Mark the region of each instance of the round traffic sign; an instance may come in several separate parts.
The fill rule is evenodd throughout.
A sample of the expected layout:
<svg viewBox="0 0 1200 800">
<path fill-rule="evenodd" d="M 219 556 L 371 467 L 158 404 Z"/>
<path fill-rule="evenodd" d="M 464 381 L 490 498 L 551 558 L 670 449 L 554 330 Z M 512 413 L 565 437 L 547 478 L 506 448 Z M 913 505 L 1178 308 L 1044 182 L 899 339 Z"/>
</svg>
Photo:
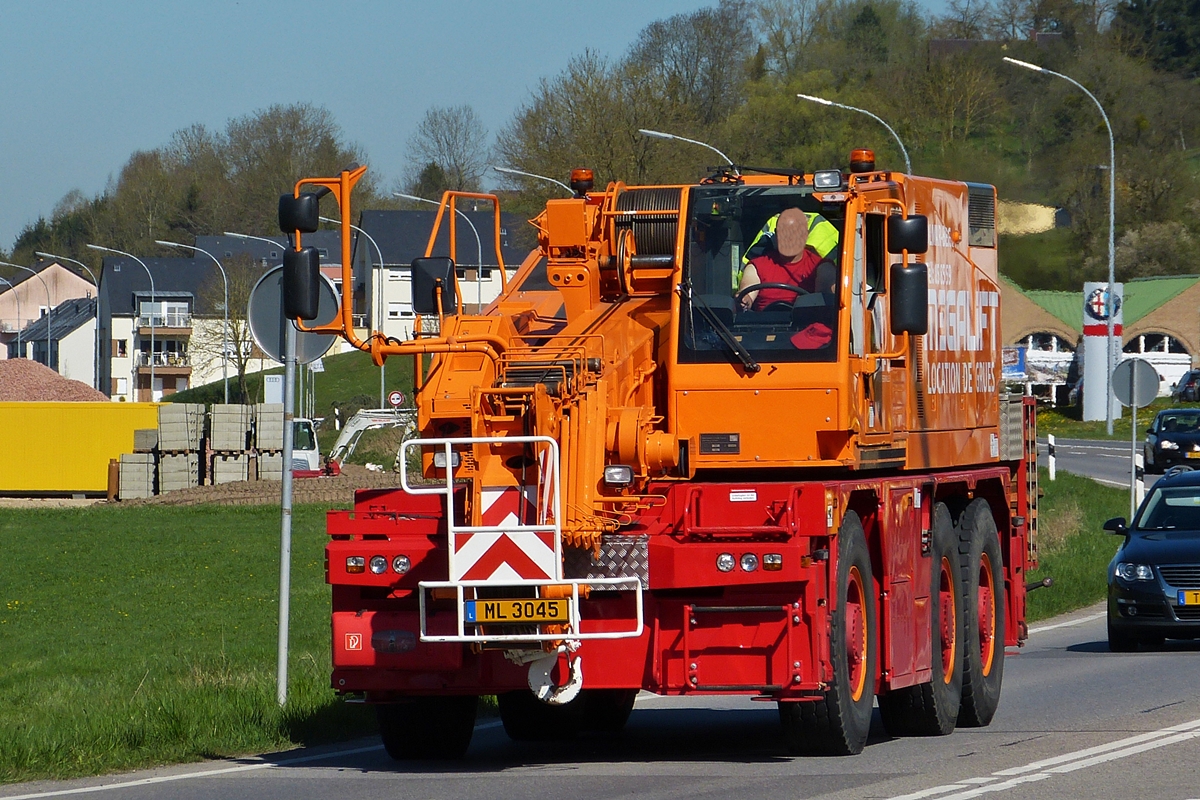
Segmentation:
<svg viewBox="0 0 1200 800">
<path fill-rule="evenodd" d="M 405 401 L 405 395 L 399 391 L 391 391 L 388 396 L 388 402 L 394 407 L 399 407 L 403 405 Z"/>
<path fill-rule="evenodd" d="M 283 361 L 284 324 L 295 324 L 283 314 L 282 266 L 277 266 L 263 274 L 250 294 L 247 312 L 247 319 L 253 339 L 266 354 L 277 361 Z M 298 331 L 296 338 L 296 358 L 298 364 L 306 364 L 314 361 L 324 355 L 338 338 L 332 334 L 320 334 Z M 336 318 L 339 308 L 339 302 L 334 286 L 325 276 L 321 276 L 318 315 L 309 325 L 328 324 Z"/>
<path fill-rule="evenodd" d="M 1147 406 L 1157 397 L 1160 385 L 1160 378 L 1156 369 L 1145 359 L 1132 358 L 1121 362 L 1112 373 L 1112 391 L 1122 405 L 1140 408 Z"/>
</svg>

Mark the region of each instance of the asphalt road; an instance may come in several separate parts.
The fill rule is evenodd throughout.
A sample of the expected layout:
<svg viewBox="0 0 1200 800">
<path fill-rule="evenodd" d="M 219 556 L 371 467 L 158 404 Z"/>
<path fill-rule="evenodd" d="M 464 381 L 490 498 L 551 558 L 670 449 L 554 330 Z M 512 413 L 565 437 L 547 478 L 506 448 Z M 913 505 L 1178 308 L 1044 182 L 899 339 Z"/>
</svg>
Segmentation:
<svg viewBox="0 0 1200 800">
<path fill-rule="evenodd" d="M 1130 483 L 1131 448 L 1129 441 L 1067 439 L 1056 438 L 1056 453 L 1057 469 L 1093 478 L 1101 482 L 1115 487 L 1128 488 Z M 1046 441 L 1042 438 L 1039 442 L 1039 465 L 1048 466 Z M 1161 476 L 1146 474 L 1144 481 L 1147 489 Z M 1139 439 L 1138 446 L 1142 447 L 1143 441 Z"/>
<path fill-rule="evenodd" d="M 466 759 L 451 766 L 390 762 L 376 741 L 368 740 L 332 748 L 294 751 L 271 757 L 180 766 L 106 778 L 2 787 L 0 797 L 205 798 L 352 798 L 362 800 L 409 798 L 684 798 L 930 798 L 946 800 L 987 795 L 999 798 L 1109 797 L 1200 798 L 1200 643 L 1172 642 L 1156 653 L 1109 654 L 1099 606 L 1036 627 L 1026 647 L 1007 658 L 1001 709 L 988 729 L 962 729 L 947 737 L 889 739 L 877 721 L 865 753 L 850 758 L 790 758 L 783 752 L 775 706 L 738 698 L 677 699 L 642 696 L 624 734 L 549 745 L 514 744 L 494 719 L 480 724 Z"/>
</svg>

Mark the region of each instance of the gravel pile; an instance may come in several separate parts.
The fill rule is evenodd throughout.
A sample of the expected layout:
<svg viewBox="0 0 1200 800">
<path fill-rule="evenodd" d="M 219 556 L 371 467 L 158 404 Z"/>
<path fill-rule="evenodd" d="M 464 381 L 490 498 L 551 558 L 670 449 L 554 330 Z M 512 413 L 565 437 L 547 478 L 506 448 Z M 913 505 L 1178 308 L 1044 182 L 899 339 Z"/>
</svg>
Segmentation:
<svg viewBox="0 0 1200 800">
<path fill-rule="evenodd" d="M 0 360 L 0 401 L 75 402 L 105 402 L 109 400 L 104 394 L 81 382 L 64 378 L 53 370 L 37 362 L 21 358 Z"/>
<path fill-rule="evenodd" d="M 280 504 L 281 486 L 280 481 L 253 481 L 249 482 L 235 482 L 212 486 L 200 486 L 169 492 L 150 498 L 121 501 L 121 506 L 150 505 L 190 506 L 203 504 L 224 505 L 276 505 Z M 400 488 L 400 475 L 390 472 L 372 472 L 359 465 L 344 465 L 342 474 L 336 477 L 295 479 L 293 487 L 293 504 L 317 503 L 350 508 L 353 502 L 354 490 L 361 488 Z"/>
</svg>

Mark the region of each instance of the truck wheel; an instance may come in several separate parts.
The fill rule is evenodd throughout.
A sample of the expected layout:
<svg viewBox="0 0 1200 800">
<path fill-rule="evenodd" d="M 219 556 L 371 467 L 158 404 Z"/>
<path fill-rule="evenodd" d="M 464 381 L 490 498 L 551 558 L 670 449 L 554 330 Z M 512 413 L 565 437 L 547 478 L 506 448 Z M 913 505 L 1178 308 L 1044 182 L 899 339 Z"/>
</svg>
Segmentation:
<svg viewBox="0 0 1200 800">
<path fill-rule="evenodd" d="M 999 704 L 1001 689 L 1005 648 L 1005 611 L 1006 607 L 1003 563 L 997 529 L 988 504 L 984 499 L 976 499 L 969 504 L 959 521 L 959 552 L 962 557 L 964 574 L 965 652 L 962 687 L 962 704 L 957 723 L 965 727 L 983 727 L 990 723 Z"/>
<path fill-rule="evenodd" d="M 471 741 L 476 717 L 478 698 L 474 696 L 417 697 L 409 702 L 381 704 L 376 707 L 382 741 L 389 756 L 396 760 L 439 759 L 457 759 L 464 755 Z"/>
<path fill-rule="evenodd" d="M 930 599 L 932 646 L 932 673 L 930 682 L 895 690 L 878 698 L 883 724 L 891 735 L 947 735 L 954 730 L 962 699 L 963 616 L 961 612 L 962 584 L 956 535 L 950 513 L 945 504 L 937 502 L 932 513 L 932 582 Z"/>
<path fill-rule="evenodd" d="M 786 745 L 790 754 L 853 755 L 861 752 L 868 738 L 873 709 L 876 655 L 876 608 L 871 565 L 861 521 L 855 512 L 847 512 L 838 535 L 838 553 L 836 606 L 830 617 L 830 653 L 834 676 L 831 688 L 815 701 L 780 702 L 779 711 Z"/>
<path fill-rule="evenodd" d="M 581 693 L 585 701 L 583 720 L 583 726 L 588 730 L 605 733 L 616 733 L 621 731 L 627 723 L 633 709 L 638 690 L 608 690 L 590 690 L 584 689 Z"/>
<path fill-rule="evenodd" d="M 554 706 L 544 703 L 529 691 L 522 690 L 498 695 L 497 699 L 500 717 L 507 735 L 514 741 L 550 741 L 574 738 L 583 727 L 586 708 L 586 696 L 583 692 L 568 704 Z"/>
</svg>

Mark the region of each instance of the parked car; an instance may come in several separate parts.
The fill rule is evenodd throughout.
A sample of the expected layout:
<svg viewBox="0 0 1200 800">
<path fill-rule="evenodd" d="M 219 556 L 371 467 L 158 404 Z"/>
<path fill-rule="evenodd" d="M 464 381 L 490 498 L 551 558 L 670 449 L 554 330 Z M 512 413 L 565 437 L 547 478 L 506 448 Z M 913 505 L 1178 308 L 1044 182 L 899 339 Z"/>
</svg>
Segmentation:
<svg viewBox="0 0 1200 800">
<path fill-rule="evenodd" d="M 1108 520 L 1103 526 L 1105 530 L 1123 536 L 1124 540 L 1109 565 L 1107 622 L 1109 647 L 1114 652 L 1134 651 L 1141 644 L 1158 647 L 1165 638 L 1200 638 L 1200 471 L 1182 470 L 1170 472 L 1153 486 L 1130 525 L 1121 517 Z"/>
<path fill-rule="evenodd" d="M 1172 399 L 1178 402 L 1195 402 L 1200 401 L 1200 370 L 1190 370 L 1184 374 L 1172 388 Z"/>
<path fill-rule="evenodd" d="M 1145 471 L 1149 473 L 1161 473 L 1174 466 L 1183 465 L 1200 467 L 1200 408 L 1165 409 L 1158 413 L 1148 429 L 1143 450 Z"/>
</svg>

